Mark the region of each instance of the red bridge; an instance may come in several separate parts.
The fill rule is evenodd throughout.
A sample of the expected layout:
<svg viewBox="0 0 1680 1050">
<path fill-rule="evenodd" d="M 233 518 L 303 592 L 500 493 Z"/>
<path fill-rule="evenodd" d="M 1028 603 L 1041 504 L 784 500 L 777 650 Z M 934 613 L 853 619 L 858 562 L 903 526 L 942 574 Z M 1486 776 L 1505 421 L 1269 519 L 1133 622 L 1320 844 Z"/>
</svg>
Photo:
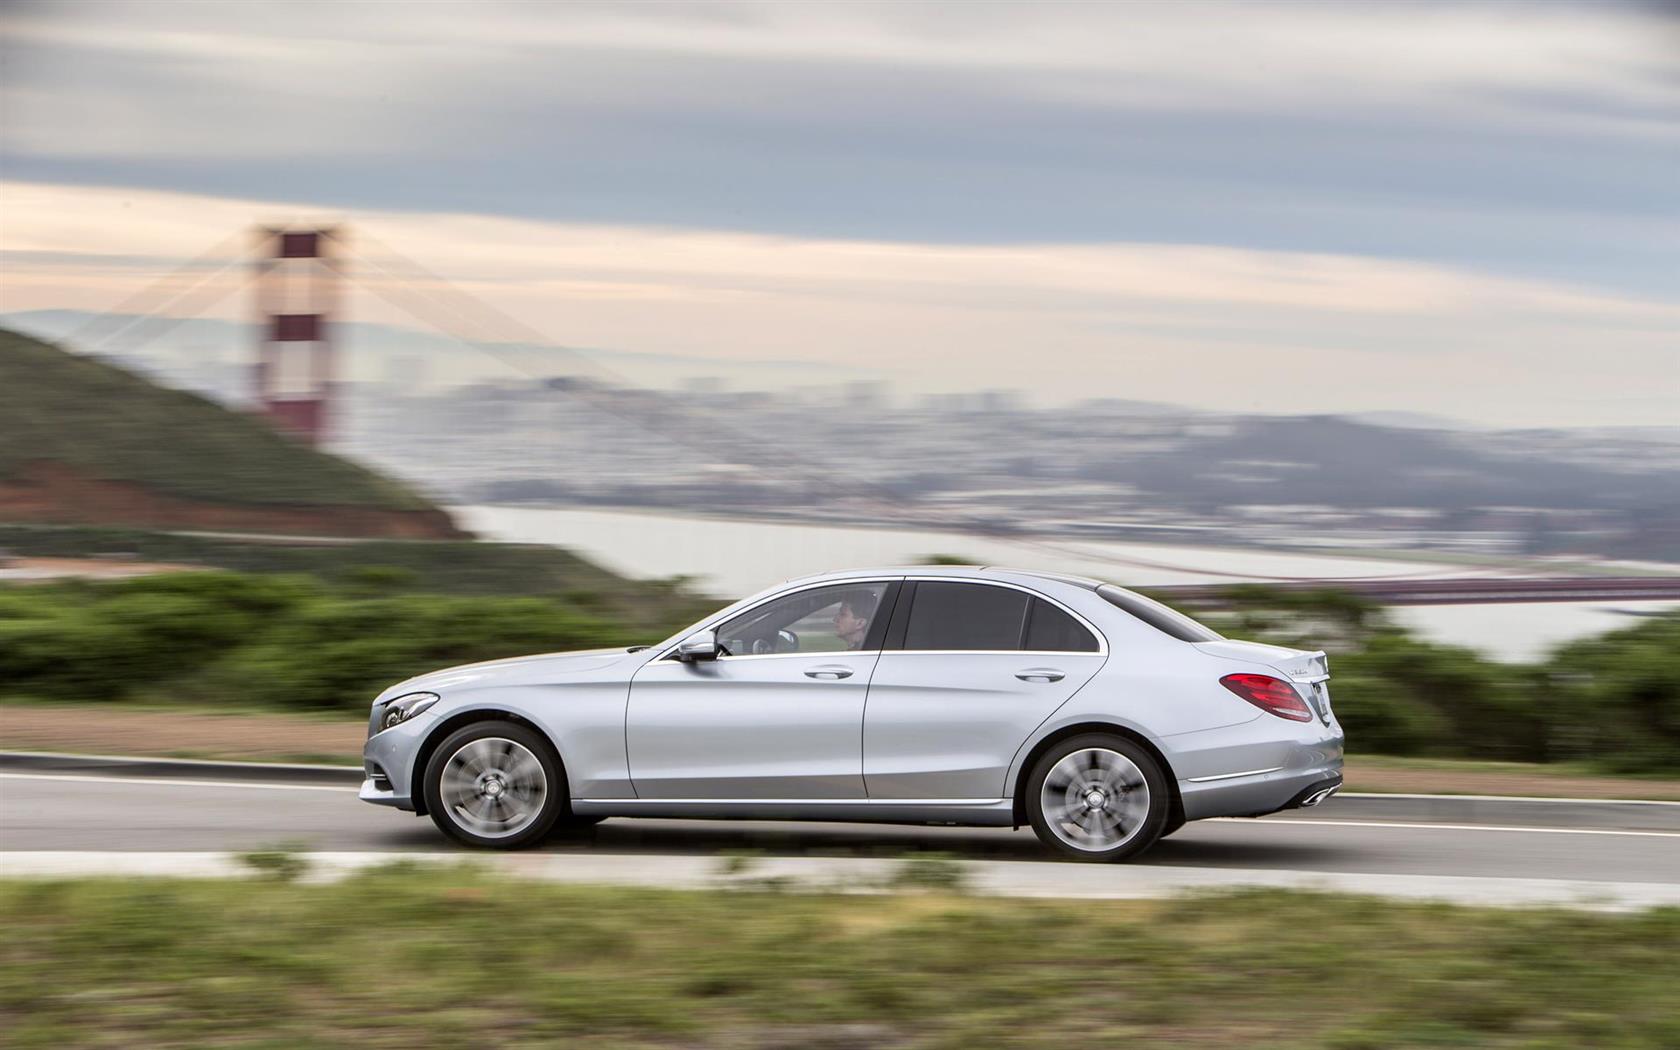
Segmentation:
<svg viewBox="0 0 1680 1050">
<path fill-rule="evenodd" d="M 1615 601 L 1680 601 L 1680 575 L 1666 576 L 1519 578 L 1442 578 L 1438 579 L 1297 581 L 1261 585 L 1265 590 L 1286 593 L 1335 590 L 1356 594 L 1382 605 L 1429 605 Z M 1193 603 L 1223 600 L 1236 586 L 1224 584 L 1200 584 L 1146 588 L 1151 592 L 1173 600 Z"/>
</svg>

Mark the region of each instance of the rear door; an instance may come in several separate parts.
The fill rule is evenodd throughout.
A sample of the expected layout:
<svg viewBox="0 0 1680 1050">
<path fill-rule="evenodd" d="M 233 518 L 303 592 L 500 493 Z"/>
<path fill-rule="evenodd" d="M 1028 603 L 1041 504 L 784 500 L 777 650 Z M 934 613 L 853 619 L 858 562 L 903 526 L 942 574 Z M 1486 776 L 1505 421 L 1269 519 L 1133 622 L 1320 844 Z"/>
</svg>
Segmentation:
<svg viewBox="0 0 1680 1050">
<path fill-rule="evenodd" d="M 942 579 L 906 581 L 870 686 L 864 716 L 863 749 L 865 787 L 871 799 L 995 800 L 1006 796 L 1006 774 L 1016 752 L 1032 731 L 1096 674 L 1107 658 L 1101 636 L 1087 623 L 1048 598 L 1019 587 L 991 582 Z"/>
</svg>

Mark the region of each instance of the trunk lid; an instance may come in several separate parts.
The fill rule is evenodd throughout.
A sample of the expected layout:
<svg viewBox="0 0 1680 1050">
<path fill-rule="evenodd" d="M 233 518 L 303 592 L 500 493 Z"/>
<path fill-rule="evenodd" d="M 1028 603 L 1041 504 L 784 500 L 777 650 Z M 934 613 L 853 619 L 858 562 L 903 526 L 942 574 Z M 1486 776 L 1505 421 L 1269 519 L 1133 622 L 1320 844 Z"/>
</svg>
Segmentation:
<svg viewBox="0 0 1680 1050">
<path fill-rule="evenodd" d="M 1328 683 L 1329 675 L 1327 654 L 1321 651 L 1308 651 L 1248 641 L 1221 640 L 1211 642 L 1193 643 L 1198 650 L 1218 657 L 1265 665 L 1292 681 L 1326 725 L 1330 724 L 1331 714 Z"/>
</svg>

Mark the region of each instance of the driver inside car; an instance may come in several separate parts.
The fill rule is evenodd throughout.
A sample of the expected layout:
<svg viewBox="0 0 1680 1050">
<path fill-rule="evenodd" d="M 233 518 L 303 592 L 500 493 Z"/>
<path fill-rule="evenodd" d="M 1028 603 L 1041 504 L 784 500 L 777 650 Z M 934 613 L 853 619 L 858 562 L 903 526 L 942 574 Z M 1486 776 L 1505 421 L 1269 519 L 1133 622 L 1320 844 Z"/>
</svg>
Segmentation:
<svg viewBox="0 0 1680 1050">
<path fill-rule="evenodd" d="M 842 601 L 835 612 L 833 623 L 835 634 L 845 643 L 848 650 L 856 650 L 861 647 L 868 633 L 870 621 L 876 602 L 875 596 L 865 593 L 849 596 Z"/>
</svg>

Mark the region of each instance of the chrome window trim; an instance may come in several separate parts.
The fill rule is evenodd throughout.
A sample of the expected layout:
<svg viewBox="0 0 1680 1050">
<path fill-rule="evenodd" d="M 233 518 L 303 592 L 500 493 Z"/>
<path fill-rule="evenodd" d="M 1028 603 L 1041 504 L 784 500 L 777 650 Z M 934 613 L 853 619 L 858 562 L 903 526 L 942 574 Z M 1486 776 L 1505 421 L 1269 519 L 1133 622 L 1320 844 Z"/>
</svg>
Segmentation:
<svg viewBox="0 0 1680 1050">
<path fill-rule="evenodd" d="M 776 654 L 743 654 L 717 657 L 718 661 L 775 658 L 883 654 L 950 655 L 987 655 L 1107 657 L 1111 652 L 1107 637 L 1090 619 L 1044 592 L 1021 584 L 984 577 L 949 575 L 906 575 L 902 576 L 828 579 L 777 592 L 750 606 L 695 624 L 672 644 L 650 660 L 649 664 L 667 659 L 687 636 L 708 629 L 714 629 L 726 620 L 746 615 L 771 602 L 806 591 L 834 587 L 902 582 L 950 582 L 997 587 L 1019 591 L 1052 604 L 1091 632 L 1100 645 L 1097 651 L 1058 650 L 947 650 L 905 649 L 839 650 Z"/>
<path fill-rule="evenodd" d="M 884 651 L 879 649 L 870 650 L 837 650 L 785 653 L 763 653 L 759 654 L 749 653 L 716 657 L 714 662 L 729 661 L 775 659 L 800 658 L 812 659 L 821 657 L 828 658 L 843 659 L 849 655 L 861 657 L 868 656 L 878 656 Z"/>
<path fill-rule="evenodd" d="M 973 655 L 1033 657 L 1068 657 L 1101 658 L 1108 656 L 1107 652 L 1097 651 L 1036 650 L 985 650 L 973 649 L 955 650 L 906 649 L 902 650 L 880 650 L 881 655 L 909 655 L 950 656 Z"/>
<path fill-rule="evenodd" d="M 937 654 L 942 655 L 973 654 L 989 654 L 1077 656 L 1109 656 L 1110 650 L 1106 635 L 1087 618 L 1050 595 L 1030 587 L 1012 582 L 988 578 L 948 575 L 911 576 L 903 577 L 904 582 L 930 582 L 971 584 L 1016 590 L 1041 599 L 1055 606 L 1089 630 L 1099 643 L 1098 651 L 1013 649 L 1005 650 L 955 650 L 901 649 L 883 651 L 900 654 Z"/>
</svg>

